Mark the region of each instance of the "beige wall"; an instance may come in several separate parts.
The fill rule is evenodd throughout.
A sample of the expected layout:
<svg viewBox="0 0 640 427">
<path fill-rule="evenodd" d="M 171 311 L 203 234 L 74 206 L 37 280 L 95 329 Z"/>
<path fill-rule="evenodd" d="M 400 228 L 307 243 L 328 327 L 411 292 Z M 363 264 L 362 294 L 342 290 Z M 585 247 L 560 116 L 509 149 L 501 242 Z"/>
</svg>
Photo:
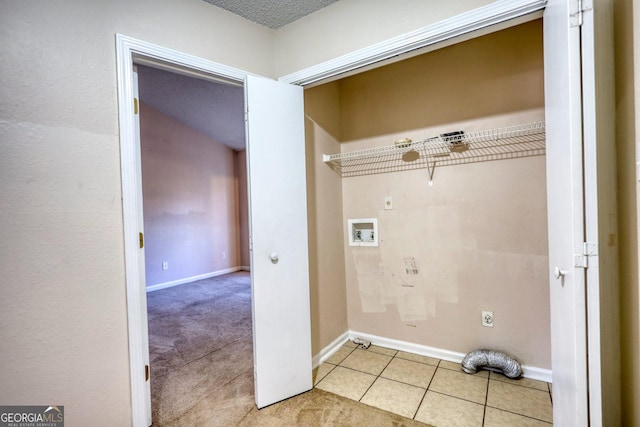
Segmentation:
<svg viewBox="0 0 640 427">
<path fill-rule="evenodd" d="M 240 177 L 234 150 L 141 102 L 140 111 L 140 125 L 145 242 L 146 286 L 151 286 L 221 271 L 241 266 L 239 186 Z M 168 270 L 162 270 L 162 262 L 168 262 Z"/>
<path fill-rule="evenodd" d="M 305 90 L 305 133 L 306 149 L 309 256 L 312 333 L 312 354 L 317 354 L 347 330 L 347 318 L 342 213 L 342 184 L 339 176 L 322 164 L 322 154 L 339 151 L 340 114 L 338 84 L 328 84 L 319 87 Z"/>
<path fill-rule="evenodd" d="M 421 170 L 343 178 L 343 225 L 350 218 L 378 217 L 380 246 L 375 248 L 345 246 L 349 329 L 464 353 L 477 348 L 489 347 L 507 351 L 527 365 L 550 369 L 550 333 L 547 250 L 545 157 L 536 157 L 436 168 L 433 187 L 428 187 L 427 170 Z M 542 25 L 538 20 L 342 80 L 340 84 L 342 152 L 387 145 L 400 138 L 418 140 L 444 132 L 462 129 L 469 131 L 544 120 L 542 42 Z M 481 310 L 494 310 L 495 328 L 481 327 Z M 384 210 L 384 196 L 393 197 L 393 210 Z M 417 264 L 418 274 L 407 274 L 407 264 Z"/>
<path fill-rule="evenodd" d="M 640 410 L 637 403 L 640 398 L 640 336 L 638 255 L 638 187 L 636 163 L 640 138 L 640 51 L 640 28 L 632 24 L 640 22 L 640 6 L 634 0 L 621 0 L 614 3 L 616 91 L 616 130 L 618 174 L 618 215 L 620 243 L 620 299 L 621 341 L 622 425 L 640 425 Z"/>
<path fill-rule="evenodd" d="M 489 4 L 493 0 L 459 0 L 453 1 L 431 0 L 402 0 L 398 1 L 378 0 L 341 0 L 330 6 L 281 28 L 276 32 L 275 59 L 276 75 L 282 76 L 369 46 L 406 33 L 475 8 Z"/>
<path fill-rule="evenodd" d="M 3 274 L 0 302 L 0 401 L 4 404 L 62 404 L 69 425 L 129 425 L 131 421 L 126 303 L 116 84 L 115 32 L 272 77 L 273 32 L 197 0 L 108 0 L 22 1 L 2 0 L 0 4 L 0 73 L 2 80 L 0 99 L 0 242 L 0 261 Z"/>
<path fill-rule="evenodd" d="M 237 176 L 238 214 L 239 218 L 239 241 L 240 239 L 239 250 L 240 266 L 246 268 L 250 267 L 249 233 L 248 212 L 248 198 L 247 175 L 246 151 L 235 152 L 235 157 Z"/>
</svg>

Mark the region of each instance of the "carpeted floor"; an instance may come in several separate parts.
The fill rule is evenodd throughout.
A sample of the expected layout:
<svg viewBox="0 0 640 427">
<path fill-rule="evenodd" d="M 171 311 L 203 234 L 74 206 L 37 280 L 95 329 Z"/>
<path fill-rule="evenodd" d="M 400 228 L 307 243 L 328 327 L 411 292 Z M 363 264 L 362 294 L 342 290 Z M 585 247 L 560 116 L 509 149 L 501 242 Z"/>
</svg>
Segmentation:
<svg viewBox="0 0 640 427">
<path fill-rule="evenodd" d="M 358 402 L 316 389 L 260 410 L 255 407 L 253 389 L 251 302 L 250 275 L 244 271 L 148 293 L 148 311 L 151 373 L 152 417 L 155 426 L 424 426 L 424 424 L 362 404 Z"/>
</svg>

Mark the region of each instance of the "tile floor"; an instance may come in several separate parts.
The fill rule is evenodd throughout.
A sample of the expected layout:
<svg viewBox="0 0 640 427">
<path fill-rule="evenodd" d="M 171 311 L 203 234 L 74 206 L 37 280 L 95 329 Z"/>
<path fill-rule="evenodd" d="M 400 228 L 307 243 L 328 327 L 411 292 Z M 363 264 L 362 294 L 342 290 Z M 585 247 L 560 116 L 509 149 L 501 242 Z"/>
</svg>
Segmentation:
<svg viewBox="0 0 640 427">
<path fill-rule="evenodd" d="M 525 427 L 550 426 L 552 422 L 552 398 L 551 385 L 545 382 L 526 379 L 512 380 L 496 372 L 481 371 L 474 375 L 463 373 L 459 364 L 372 345 L 367 351 L 348 341 L 335 353 L 314 371 L 314 384 L 317 388 L 359 401 L 366 404 L 438 427 L 457 426 L 493 427 L 498 426 Z"/>
</svg>

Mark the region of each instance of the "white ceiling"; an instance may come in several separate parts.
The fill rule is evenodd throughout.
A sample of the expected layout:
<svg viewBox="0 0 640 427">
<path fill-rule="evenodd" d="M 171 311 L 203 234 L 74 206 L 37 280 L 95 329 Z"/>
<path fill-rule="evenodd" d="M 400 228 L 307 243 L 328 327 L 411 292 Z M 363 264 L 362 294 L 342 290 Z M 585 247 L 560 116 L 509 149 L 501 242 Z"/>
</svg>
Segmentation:
<svg viewBox="0 0 640 427">
<path fill-rule="evenodd" d="M 243 150 L 245 146 L 244 97 L 243 87 L 229 85 L 173 73 L 137 64 L 138 72 L 138 83 L 140 100 L 167 115 L 210 137 L 216 141 L 236 150 Z"/>
<path fill-rule="evenodd" d="M 310 14 L 331 4 L 338 0 L 202 0 L 208 3 L 226 10 L 247 19 L 272 29 L 276 29 L 288 24 Z"/>
</svg>

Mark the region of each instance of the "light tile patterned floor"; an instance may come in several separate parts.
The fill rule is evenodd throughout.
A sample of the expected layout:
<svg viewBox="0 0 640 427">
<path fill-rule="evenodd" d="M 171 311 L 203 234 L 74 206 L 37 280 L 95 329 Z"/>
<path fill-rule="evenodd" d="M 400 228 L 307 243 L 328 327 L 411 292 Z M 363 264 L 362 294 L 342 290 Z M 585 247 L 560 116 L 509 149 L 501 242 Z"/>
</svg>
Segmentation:
<svg viewBox="0 0 640 427">
<path fill-rule="evenodd" d="M 512 380 L 498 373 L 482 371 L 472 376 L 461 371 L 459 364 L 373 345 L 366 350 L 348 342 L 314 371 L 314 384 L 317 388 L 359 401 L 366 404 L 438 427 L 456 426 L 483 427 L 539 427 L 552 425 L 552 408 L 551 385 L 544 382 L 527 379 Z"/>
</svg>

